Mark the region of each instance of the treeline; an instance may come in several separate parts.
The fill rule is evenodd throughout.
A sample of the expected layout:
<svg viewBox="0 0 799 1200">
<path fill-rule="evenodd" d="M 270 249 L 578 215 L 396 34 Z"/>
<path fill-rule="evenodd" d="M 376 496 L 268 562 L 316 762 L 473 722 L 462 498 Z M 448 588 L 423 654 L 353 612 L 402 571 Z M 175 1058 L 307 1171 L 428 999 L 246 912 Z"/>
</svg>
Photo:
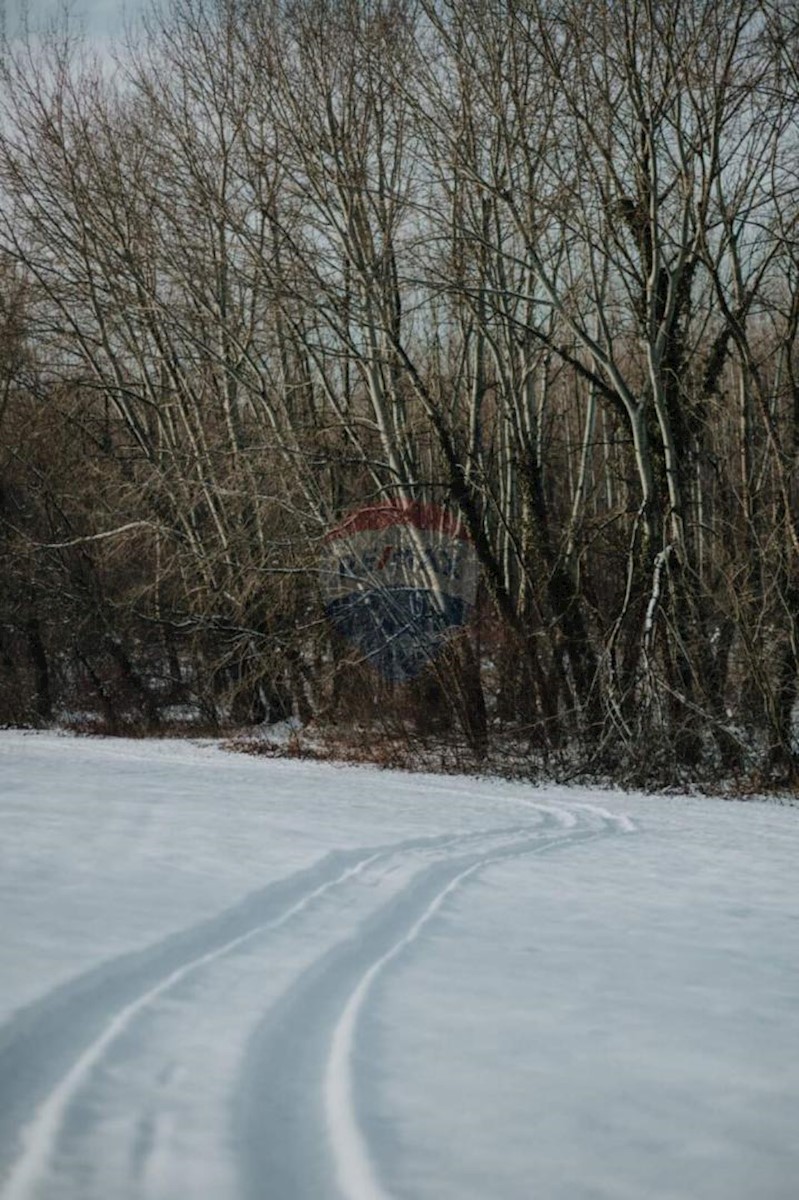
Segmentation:
<svg viewBox="0 0 799 1200">
<path fill-rule="evenodd" d="M 510 745 L 590 773 L 655 782 L 737 775 L 795 782 L 799 593 L 799 26 L 791 0 L 272 0 L 177 0 L 109 61 L 64 32 L 5 46 L 0 123 L 0 431 L 0 721 L 100 720 L 106 729 L 159 728 L 192 713 L 209 726 L 288 718 L 463 737 L 475 758 Z M 443 504 L 461 515 L 482 568 L 476 620 L 421 681 L 392 687 L 334 635 L 323 615 L 317 570 L 324 535 L 351 507 L 389 498 Z"/>
</svg>

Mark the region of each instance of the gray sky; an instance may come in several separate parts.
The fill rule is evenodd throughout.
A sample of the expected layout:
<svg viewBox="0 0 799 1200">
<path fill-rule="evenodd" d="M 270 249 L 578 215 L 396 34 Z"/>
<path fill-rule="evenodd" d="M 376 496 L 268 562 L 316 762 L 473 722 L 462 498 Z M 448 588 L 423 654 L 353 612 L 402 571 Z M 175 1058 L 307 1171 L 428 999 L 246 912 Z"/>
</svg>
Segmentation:
<svg viewBox="0 0 799 1200">
<path fill-rule="evenodd" d="M 122 31 L 126 14 L 129 16 L 144 7 L 144 0 L 70 0 L 68 7 L 76 16 L 84 22 L 87 33 L 91 36 L 106 38 Z M 65 9 L 64 0 L 0 0 L 0 5 L 4 11 L 8 36 L 12 36 L 18 27 L 21 13 L 27 9 L 32 25 L 56 16 Z"/>
</svg>

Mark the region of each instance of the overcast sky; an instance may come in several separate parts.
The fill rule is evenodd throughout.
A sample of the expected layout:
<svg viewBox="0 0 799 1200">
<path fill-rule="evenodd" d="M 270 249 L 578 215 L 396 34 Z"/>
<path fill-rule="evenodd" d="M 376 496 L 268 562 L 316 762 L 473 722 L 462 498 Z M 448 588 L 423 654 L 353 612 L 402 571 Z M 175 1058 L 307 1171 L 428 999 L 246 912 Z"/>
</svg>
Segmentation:
<svg viewBox="0 0 799 1200">
<path fill-rule="evenodd" d="M 68 7 L 85 25 L 85 29 L 90 36 L 106 38 L 122 31 L 126 14 L 130 15 L 143 7 L 145 0 L 69 0 Z M 18 27 L 21 12 L 27 9 L 33 26 L 56 16 L 65 9 L 64 0 L 0 0 L 0 4 L 5 10 L 8 36 L 12 36 Z"/>
</svg>

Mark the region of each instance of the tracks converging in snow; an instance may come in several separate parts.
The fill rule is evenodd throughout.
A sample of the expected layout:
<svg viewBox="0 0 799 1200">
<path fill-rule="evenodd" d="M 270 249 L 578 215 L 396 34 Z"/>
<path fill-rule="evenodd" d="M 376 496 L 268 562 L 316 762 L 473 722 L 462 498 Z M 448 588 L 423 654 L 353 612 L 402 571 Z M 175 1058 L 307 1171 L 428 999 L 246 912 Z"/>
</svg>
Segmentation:
<svg viewBox="0 0 799 1200">
<path fill-rule="evenodd" d="M 241 989 L 244 1036 L 235 1070 L 207 1083 L 227 1091 L 234 1129 L 236 1188 L 248 1200 L 265 1196 L 388 1200 L 391 1194 L 371 1147 L 360 1093 L 361 1029 L 366 1009 L 378 1001 L 378 986 L 389 986 L 392 965 L 428 935 L 455 893 L 485 868 L 506 859 L 549 853 L 632 827 L 627 820 L 588 804 L 548 805 L 527 802 L 524 822 L 331 854 L 313 867 L 253 894 L 230 910 L 144 952 L 106 963 L 19 1014 L 0 1031 L 0 1073 L 15 1080 L 13 1100 L 0 1124 L 0 1162 L 9 1164 L 0 1181 L 0 1200 L 92 1199 L 112 1195 L 158 1200 L 177 1194 L 154 1165 L 159 1146 L 174 1136 L 174 1114 L 159 1111 L 157 1080 L 165 1078 L 169 1047 L 162 1026 L 201 1013 L 208 1028 L 225 1027 L 227 989 Z M 144 1088 L 131 1088 L 124 1067 L 133 1046 L 146 1077 Z M 79 1149 L 101 1138 L 116 1148 L 114 1157 L 93 1161 Z M 106 1100 L 111 1093 L 114 1111 L 130 1117 L 106 1129 Z M 302 949 L 286 956 L 287 942 Z"/>
</svg>

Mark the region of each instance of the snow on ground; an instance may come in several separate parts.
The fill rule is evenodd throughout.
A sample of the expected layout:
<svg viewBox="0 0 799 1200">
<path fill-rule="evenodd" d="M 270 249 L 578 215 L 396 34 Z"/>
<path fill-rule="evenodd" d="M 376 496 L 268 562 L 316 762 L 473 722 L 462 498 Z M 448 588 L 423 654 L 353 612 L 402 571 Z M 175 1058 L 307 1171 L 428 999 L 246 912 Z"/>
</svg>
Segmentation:
<svg viewBox="0 0 799 1200">
<path fill-rule="evenodd" d="M 793 1200 L 799 1190 L 799 890 L 799 810 L 775 805 L 624 795 L 245 758 L 193 743 L 96 740 L 5 732 L 0 738 L 0 1200 L 680 1200 Z"/>
</svg>

